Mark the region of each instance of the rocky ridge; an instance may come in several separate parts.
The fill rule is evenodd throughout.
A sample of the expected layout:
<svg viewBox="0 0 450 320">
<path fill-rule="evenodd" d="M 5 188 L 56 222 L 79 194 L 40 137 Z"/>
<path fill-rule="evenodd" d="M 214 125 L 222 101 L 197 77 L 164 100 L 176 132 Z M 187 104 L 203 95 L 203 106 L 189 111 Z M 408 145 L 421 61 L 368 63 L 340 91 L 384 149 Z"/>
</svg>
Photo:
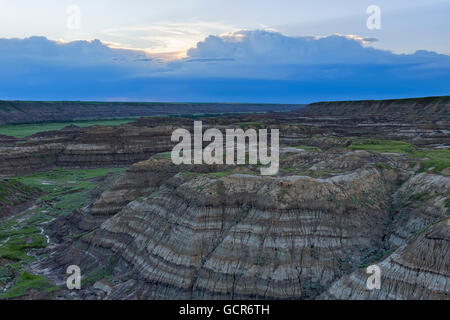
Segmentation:
<svg viewBox="0 0 450 320">
<path fill-rule="evenodd" d="M 250 104 L 228 103 L 163 103 L 151 102 L 147 103 L 131 102 L 92 102 L 70 101 L 0 101 L 0 124 L 17 123 L 26 123 L 47 122 L 64 121 L 100 119 L 125 118 L 164 115 L 168 115 L 200 113 L 265 112 L 271 110 L 286 111 L 296 109 L 302 106 L 293 104 Z"/>
<path fill-rule="evenodd" d="M 114 184 L 88 205 L 56 219 L 46 225 L 45 230 L 53 244 L 46 257 L 28 266 L 30 273 L 43 275 L 55 283 L 65 283 L 67 265 L 80 265 L 83 275 L 83 289 L 78 292 L 61 291 L 60 295 L 78 299 L 443 299 L 448 299 L 450 276 L 448 262 L 450 175 L 447 155 L 450 138 L 444 112 L 438 122 L 417 112 L 403 119 L 382 113 L 384 107 L 379 107 L 369 118 L 362 114 L 323 116 L 297 112 L 203 118 L 205 128 L 280 128 L 280 170 L 276 176 L 260 177 L 258 165 L 174 165 L 170 160 L 170 135 L 175 128 L 192 129 L 193 118 L 144 118 L 116 127 L 67 128 L 60 131 L 42 133 L 22 139 L 0 138 L 0 173 L 7 175 L 46 170 L 54 166 L 69 168 L 96 168 L 104 166 L 132 166 Z M 382 270 L 382 288 L 376 291 L 368 290 L 365 284 L 367 277 L 366 266 L 377 264 Z M 442 112 L 433 103 L 426 112 Z"/>
<path fill-rule="evenodd" d="M 429 174 L 414 175 L 400 166 L 391 168 L 375 166 L 383 158 L 371 153 L 358 151 L 346 152 L 334 150 L 334 156 L 322 154 L 319 161 L 332 168 L 335 159 L 344 171 L 323 178 L 307 176 L 285 175 L 274 177 L 262 177 L 252 172 L 252 168 L 195 166 L 182 168 L 173 165 L 169 160 L 152 158 L 132 166 L 121 179 L 78 218 L 78 232 L 88 232 L 85 236 L 56 253 L 51 260 L 40 262 L 39 267 L 54 271 L 68 263 L 77 263 L 91 273 L 99 265 L 108 270 L 115 281 L 109 282 L 107 298 L 158 299 L 277 299 L 345 298 L 345 296 L 326 294 L 339 281 L 359 268 L 394 250 L 400 250 L 409 239 L 397 236 L 402 232 L 411 234 L 419 228 L 427 228 L 438 220 L 449 216 L 448 208 L 442 199 L 448 199 L 448 177 Z M 436 206 L 434 216 L 429 217 L 427 212 L 413 211 L 408 220 L 398 222 L 399 211 L 389 209 L 396 205 L 403 208 L 421 203 L 417 198 L 405 199 L 403 191 L 415 188 L 415 195 L 426 190 L 432 195 Z M 302 157 L 295 153 L 285 159 L 291 166 L 302 163 Z M 430 298 L 436 297 L 425 293 L 414 298 Z M 442 278 L 448 282 L 448 274 L 441 270 Z M 379 298 L 388 298 L 393 296 L 379 294 Z"/>
<path fill-rule="evenodd" d="M 450 283 L 449 279 L 450 261 L 450 219 L 446 219 L 434 224 L 409 240 L 385 259 L 378 263 L 382 277 L 380 290 L 368 290 L 365 285 L 367 277 L 365 270 L 359 270 L 343 277 L 333 284 L 320 298 L 333 299 L 385 299 L 406 300 L 419 299 L 450 300 Z"/>
</svg>

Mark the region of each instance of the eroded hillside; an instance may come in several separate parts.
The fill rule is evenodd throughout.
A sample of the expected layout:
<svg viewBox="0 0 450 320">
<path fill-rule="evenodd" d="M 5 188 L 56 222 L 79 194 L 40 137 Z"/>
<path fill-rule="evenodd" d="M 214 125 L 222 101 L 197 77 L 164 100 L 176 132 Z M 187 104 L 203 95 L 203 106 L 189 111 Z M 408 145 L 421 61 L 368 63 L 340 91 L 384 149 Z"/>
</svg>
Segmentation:
<svg viewBox="0 0 450 320">
<path fill-rule="evenodd" d="M 74 119 L 81 120 L 123 118 L 147 116 L 204 113 L 265 112 L 275 108 L 280 111 L 284 111 L 293 110 L 298 108 L 302 105 L 284 104 L 275 105 L 267 104 L 249 104 L 227 103 L 152 103 L 126 102 L 90 102 L 68 101 L 0 101 L 0 124 L 15 123 L 29 123 L 59 121 L 73 121 Z"/>
<path fill-rule="evenodd" d="M 30 207 L 0 222 L 0 283 L 3 287 L 3 298 L 134 299 L 448 299 L 450 278 L 448 253 L 450 198 L 450 139 L 446 122 L 442 121 L 430 126 L 427 118 L 416 120 L 343 118 L 307 117 L 290 113 L 266 114 L 203 118 L 204 128 L 280 129 L 280 170 L 276 176 L 260 176 L 260 165 L 174 165 L 170 159 L 170 135 L 175 128 L 192 129 L 192 119 L 145 118 L 115 127 L 96 126 L 87 128 L 72 127 L 19 139 L 0 137 L 1 173 L 13 181 L 40 189 Z M 376 263 L 382 270 L 381 290 L 371 291 L 365 287 L 366 267 Z M 65 288 L 66 270 L 69 265 L 79 265 L 82 271 L 82 290 L 69 290 Z M 23 246 L 15 247 L 11 237 Z"/>
</svg>

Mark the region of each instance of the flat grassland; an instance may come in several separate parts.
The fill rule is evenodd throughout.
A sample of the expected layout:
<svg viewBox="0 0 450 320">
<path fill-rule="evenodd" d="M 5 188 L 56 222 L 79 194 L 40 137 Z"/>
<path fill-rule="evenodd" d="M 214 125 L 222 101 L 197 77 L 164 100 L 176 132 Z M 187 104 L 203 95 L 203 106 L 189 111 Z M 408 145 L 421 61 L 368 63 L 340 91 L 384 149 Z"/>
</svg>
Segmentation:
<svg viewBox="0 0 450 320">
<path fill-rule="evenodd" d="M 136 119 L 115 119 L 113 120 L 98 120 L 84 121 L 58 122 L 39 123 L 27 124 L 18 124 L 0 125 L 0 134 L 19 138 L 23 138 L 36 133 L 55 130 L 59 130 L 69 125 L 75 125 L 81 127 L 87 127 L 95 125 L 115 126 L 131 122 Z"/>
</svg>

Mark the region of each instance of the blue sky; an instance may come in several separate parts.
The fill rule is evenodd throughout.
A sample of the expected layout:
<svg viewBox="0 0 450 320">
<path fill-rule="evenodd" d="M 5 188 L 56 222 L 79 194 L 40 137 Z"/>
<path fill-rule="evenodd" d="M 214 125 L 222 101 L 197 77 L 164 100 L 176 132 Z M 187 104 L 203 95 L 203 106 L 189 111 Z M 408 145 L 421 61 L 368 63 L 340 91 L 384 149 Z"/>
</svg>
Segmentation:
<svg viewBox="0 0 450 320">
<path fill-rule="evenodd" d="M 338 1 L 258 1 L 248 0 L 130 1 L 114 0 L 84 1 L 46 0 L 36 1 L 20 0 L 12 1 L 0 0 L 0 86 L 0 99 L 55 100 L 198 101 L 281 102 L 307 102 L 323 100 L 370 99 L 450 94 L 450 0 L 371 1 L 360 0 Z M 369 30 L 366 24 L 369 14 L 365 11 L 369 5 L 377 5 L 381 11 L 381 29 Z M 73 18 L 73 5 L 80 9 L 79 24 L 75 28 L 67 26 L 69 19 Z"/>
</svg>

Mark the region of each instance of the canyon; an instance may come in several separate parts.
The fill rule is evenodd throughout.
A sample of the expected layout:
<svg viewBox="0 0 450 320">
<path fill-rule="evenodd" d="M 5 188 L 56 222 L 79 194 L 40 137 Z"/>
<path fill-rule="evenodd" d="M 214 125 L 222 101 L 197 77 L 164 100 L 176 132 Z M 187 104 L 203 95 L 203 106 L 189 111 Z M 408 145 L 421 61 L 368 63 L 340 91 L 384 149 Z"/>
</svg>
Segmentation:
<svg viewBox="0 0 450 320">
<path fill-rule="evenodd" d="M 0 124 L 29 123 L 46 122 L 100 119 L 127 118 L 149 116 L 176 115 L 182 114 L 187 115 L 197 113 L 201 114 L 216 113 L 243 113 L 264 112 L 275 109 L 279 111 L 285 111 L 294 110 L 299 108 L 303 105 L 287 104 L 282 104 L 276 105 L 272 104 L 226 103 L 172 103 L 150 102 L 90 102 L 79 101 L 75 102 L 71 101 L 0 101 Z"/>
<path fill-rule="evenodd" d="M 172 131 L 181 128 L 193 132 L 193 117 L 144 117 L 116 126 L 93 126 L 82 128 L 69 124 L 61 130 L 41 132 L 25 137 L 0 136 L 0 200 L 6 205 L 0 208 L 0 299 L 395 299 L 450 299 L 450 97 L 434 97 L 400 100 L 316 103 L 294 110 L 246 114 L 197 115 L 195 119 L 203 121 L 203 129 L 278 129 L 280 143 L 279 172 L 272 176 L 260 176 L 261 164 L 173 164 L 170 153 L 176 142 L 171 141 Z M 65 285 L 69 265 L 78 265 L 82 273 L 82 290 L 69 290 Z M 381 289 L 368 290 L 366 267 L 377 264 L 381 271 Z"/>
</svg>

